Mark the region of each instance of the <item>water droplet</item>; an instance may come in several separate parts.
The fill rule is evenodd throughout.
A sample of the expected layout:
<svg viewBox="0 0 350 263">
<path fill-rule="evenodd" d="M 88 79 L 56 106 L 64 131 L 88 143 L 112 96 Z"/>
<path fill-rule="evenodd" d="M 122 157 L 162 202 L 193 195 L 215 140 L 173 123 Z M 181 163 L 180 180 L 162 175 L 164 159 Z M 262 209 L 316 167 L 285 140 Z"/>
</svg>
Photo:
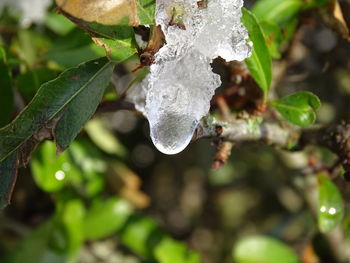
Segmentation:
<svg viewBox="0 0 350 263">
<path fill-rule="evenodd" d="M 55 174 L 55 178 L 60 181 L 64 179 L 65 177 L 65 172 L 61 170 L 58 170 Z"/>
<path fill-rule="evenodd" d="M 150 122 L 151 130 L 151 138 L 154 144 L 158 150 L 165 154 L 176 154 L 184 150 L 191 140 L 196 127 L 198 123 L 192 116 L 188 115 L 183 115 L 167 114 L 165 116 L 161 116 L 160 120 L 159 120 L 154 124 Z"/>
<path fill-rule="evenodd" d="M 338 212 L 337 211 L 336 209 L 332 207 L 333 208 L 330 208 L 328 212 L 329 212 L 330 215 L 334 215 Z"/>
</svg>

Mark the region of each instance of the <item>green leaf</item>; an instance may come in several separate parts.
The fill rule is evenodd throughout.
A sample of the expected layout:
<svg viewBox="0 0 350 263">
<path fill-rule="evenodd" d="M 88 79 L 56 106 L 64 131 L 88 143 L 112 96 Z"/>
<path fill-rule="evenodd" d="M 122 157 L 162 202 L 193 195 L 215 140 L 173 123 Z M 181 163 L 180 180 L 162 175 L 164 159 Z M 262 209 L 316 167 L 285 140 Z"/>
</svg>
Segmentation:
<svg viewBox="0 0 350 263">
<path fill-rule="evenodd" d="M 154 0 L 140 0 L 136 1 L 138 15 L 139 17 L 139 21 L 140 25 L 153 25 L 154 23 L 155 11 L 155 7 L 156 1 Z"/>
<path fill-rule="evenodd" d="M 84 230 L 84 234 L 86 239 L 93 240 L 97 239 L 104 238 L 120 230 L 124 225 L 133 211 L 132 207 L 125 201 L 118 198 L 111 198 L 107 200 L 96 201 L 93 206 L 89 209 L 87 213 L 83 224 Z"/>
<path fill-rule="evenodd" d="M 64 253 L 70 258 L 70 262 L 75 262 L 74 258 L 75 259 L 84 241 L 83 222 L 84 224 L 85 209 L 84 205 L 82 201 L 78 199 L 72 199 L 67 202 L 63 203 L 59 203 L 56 215 L 55 221 L 57 225 L 63 227 L 63 233 L 65 244 Z"/>
<path fill-rule="evenodd" d="M 13 153 L 0 163 L 0 209 L 2 209 L 7 206 L 10 202 L 11 197 L 17 175 L 17 168 L 18 164 L 17 159 L 17 151 Z"/>
<path fill-rule="evenodd" d="M 164 237 L 158 246 L 155 249 L 155 257 L 158 263 L 198 263 L 200 262 L 200 258 L 198 254 L 192 251 L 184 244 L 167 237 Z"/>
<path fill-rule="evenodd" d="M 75 28 L 66 35 L 58 39 L 54 42 L 52 47 L 48 51 L 45 55 L 46 59 L 53 61 L 63 68 L 63 69 L 76 66 L 81 63 L 101 57 L 100 53 L 104 53 L 103 48 L 99 48 L 97 53 L 96 49 L 96 45 L 92 41 L 90 36 L 85 33 L 81 28 Z"/>
<path fill-rule="evenodd" d="M 47 16 L 45 21 L 45 25 L 51 30 L 57 34 L 62 36 L 65 35 L 71 31 L 75 26 L 70 20 L 59 14 L 50 12 Z"/>
<path fill-rule="evenodd" d="M 316 115 L 315 110 L 317 110 L 321 105 L 319 98 L 311 92 L 302 91 L 272 102 L 269 104 L 276 108 L 279 113 L 287 120 L 297 125 L 302 126 L 306 126 L 310 125 L 314 123 L 316 119 Z"/>
<path fill-rule="evenodd" d="M 250 72 L 252 76 L 257 83 L 263 91 L 265 98 L 267 97 L 271 82 L 272 78 L 272 62 L 270 54 L 267 46 L 265 40 L 262 30 L 257 20 L 253 14 L 249 11 L 243 8 L 242 10 L 243 12 L 242 21 L 247 29 L 249 33 L 249 37 L 253 44 L 252 55 L 248 58 L 245 61 Z"/>
<path fill-rule="evenodd" d="M 73 68 L 64 72 L 56 79 L 46 83 L 41 87 L 36 95 L 26 108 L 20 114 L 15 120 L 5 127 L 0 130 L 0 161 L 2 161 L 22 145 L 33 136 L 43 136 L 43 134 L 37 134 L 41 128 L 45 128 L 52 120 L 56 125 L 55 129 L 46 132 L 53 132 L 59 147 L 66 148 L 72 141 L 85 123 L 92 115 L 96 109 L 103 95 L 104 90 L 109 82 L 115 64 L 104 58 L 96 60 L 85 63 L 76 68 Z"/>
<path fill-rule="evenodd" d="M 0 112 L 0 127 L 3 126 L 9 122 L 14 109 L 14 95 L 12 87 L 10 70 L 9 69 L 7 63 L 7 59 L 5 50 L 0 45 L 0 103 L 1 107 Z"/>
<path fill-rule="evenodd" d="M 283 23 L 289 20 L 297 15 L 301 9 L 303 2 L 302 0 L 261 0 L 257 1 L 252 10 L 252 11 L 260 21 L 267 21 L 279 24 Z"/>
<path fill-rule="evenodd" d="M 325 233 L 330 231 L 334 229 L 341 222 L 344 215 L 344 205 L 342 197 L 340 192 L 337 187 L 329 178 L 322 174 L 318 174 L 318 191 L 319 195 L 318 212 L 318 224 L 320 231 Z"/>
<path fill-rule="evenodd" d="M 126 26 L 113 26 L 103 25 L 96 23 L 92 22 L 78 21 L 74 20 L 77 24 L 91 35 L 92 35 L 95 43 L 103 48 L 110 59 L 114 61 L 122 61 L 128 58 L 137 52 L 134 36 L 134 32 L 132 27 Z M 95 53 L 101 53 L 100 50 L 102 49 L 95 48 Z"/>
<path fill-rule="evenodd" d="M 85 125 L 85 129 L 87 133 L 93 142 L 101 149 L 105 152 L 110 154 L 114 154 L 120 157 L 124 157 L 128 154 L 126 149 L 121 143 L 118 139 L 106 126 L 103 121 L 103 120 L 96 118 L 95 118 L 91 120 Z"/>
<path fill-rule="evenodd" d="M 123 228 L 119 233 L 119 235 L 122 241 L 129 249 L 147 259 L 154 259 L 154 249 L 160 242 L 164 236 L 164 234 L 157 226 L 154 221 L 148 218 L 137 215 L 132 215 L 128 220 Z"/>
<path fill-rule="evenodd" d="M 49 141 L 45 141 L 35 152 L 34 157 L 30 163 L 30 165 L 33 177 L 36 183 L 43 191 L 50 192 L 56 192 L 62 189 L 73 176 L 74 173 L 79 173 L 70 160 L 68 152 L 64 152 L 57 158 L 56 151 L 56 147 L 54 143 Z"/>
<path fill-rule="evenodd" d="M 298 256 L 287 246 L 278 240 L 270 237 L 264 236 L 255 236 L 242 239 L 236 244 L 233 250 L 233 254 L 234 260 L 238 263 L 295 263 L 299 262 Z"/>
<path fill-rule="evenodd" d="M 281 58 L 281 55 L 279 50 L 281 45 L 283 41 L 283 35 L 281 30 L 279 26 L 273 23 L 265 21 L 264 21 L 260 23 L 261 27 L 263 30 L 265 38 L 265 41 L 269 50 L 270 54 L 273 59 L 277 59 Z"/>
<path fill-rule="evenodd" d="M 303 9 L 306 10 L 314 8 L 318 8 L 323 7 L 331 2 L 328 0 L 309 0 L 303 5 Z"/>
<path fill-rule="evenodd" d="M 50 241 L 52 238 L 52 234 L 55 227 L 51 219 L 48 221 L 43 223 L 36 229 L 25 238 L 19 245 L 8 257 L 5 261 L 5 263 L 16 263 L 20 262 L 33 263 L 48 263 L 46 262 L 55 263 L 59 263 L 66 262 L 67 258 L 66 255 L 59 252 L 50 247 Z"/>
<path fill-rule="evenodd" d="M 34 96 L 41 85 L 56 77 L 57 75 L 54 71 L 47 68 L 35 68 L 37 69 L 30 70 L 19 75 L 16 80 L 16 87 L 19 91 L 23 99 L 28 103 Z"/>
</svg>

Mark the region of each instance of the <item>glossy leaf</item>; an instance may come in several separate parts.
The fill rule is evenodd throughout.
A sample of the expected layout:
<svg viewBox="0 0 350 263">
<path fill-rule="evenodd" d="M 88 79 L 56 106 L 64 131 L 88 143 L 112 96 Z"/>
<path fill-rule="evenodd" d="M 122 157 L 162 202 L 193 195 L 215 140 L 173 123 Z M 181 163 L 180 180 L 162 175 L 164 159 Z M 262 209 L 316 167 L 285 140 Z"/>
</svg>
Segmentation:
<svg viewBox="0 0 350 263">
<path fill-rule="evenodd" d="M 70 180 L 74 173 L 78 173 L 77 169 L 74 166 L 71 162 L 68 152 L 64 152 L 59 156 L 56 155 L 56 147 L 54 143 L 49 141 L 45 141 L 35 152 L 34 157 L 30 163 L 31 170 L 35 181 L 38 186 L 43 190 L 47 192 L 55 192 L 61 190 L 67 183 Z"/>
<path fill-rule="evenodd" d="M 118 198 L 109 198 L 111 199 L 101 201 L 97 201 L 88 211 L 85 218 L 83 226 L 85 238 L 91 240 L 103 238 L 108 236 L 120 230 L 124 225 L 133 211 L 132 207 L 125 201 Z"/>
<path fill-rule="evenodd" d="M 300 262 L 296 253 L 287 246 L 278 240 L 270 237 L 264 236 L 254 236 L 240 240 L 235 246 L 233 250 L 233 255 L 235 262 L 240 263 L 296 263 Z"/>
<path fill-rule="evenodd" d="M 146 24 L 153 24 L 155 5 L 155 0 L 124 0 L 120 1 L 98 0 L 93 1 L 75 0 L 56 0 L 57 6 L 66 13 L 75 18 L 83 20 L 87 22 L 94 22 L 105 25 L 121 25 L 136 26 Z"/>
<path fill-rule="evenodd" d="M 1 171 L 7 176 L 14 177 L 16 172 L 11 166 L 6 166 L 7 158 L 20 150 L 20 160 L 26 161 L 36 144 L 45 139 L 54 137 L 56 141 L 58 149 L 62 151 L 70 144 L 79 132 L 85 123 L 92 115 L 95 111 L 103 95 L 112 73 L 115 64 L 111 62 L 106 58 L 96 60 L 85 63 L 76 68 L 71 69 L 64 72 L 57 78 L 43 85 L 30 103 L 19 115 L 15 120 L 5 127 L 0 129 L 0 163 L 5 162 L 4 166 L 8 167 L 8 171 Z M 1 192 L 0 195 L 7 195 L 7 192 Z"/>
<path fill-rule="evenodd" d="M 114 65 L 105 58 L 85 63 L 76 68 L 68 70 L 54 80 L 44 84 L 30 103 L 13 122 L 0 130 L 0 161 L 2 161 L 34 135 L 42 128 L 55 118 L 57 125 L 54 131 L 55 137 L 59 147 L 66 148 L 76 136 L 82 127 L 95 111 L 99 102 L 103 95 L 104 90 L 109 81 Z"/>
<path fill-rule="evenodd" d="M 248 58 L 245 61 L 250 72 L 252 76 L 257 83 L 263 91 L 265 98 L 267 97 L 271 82 L 272 78 L 272 62 L 270 54 L 264 38 L 263 32 L 257 20 L 253 14 L 249 11 L 245 9 L 242 9 L 243 13 L 242 20 L 249 33 L 249 37 L 253 44 L 252 55 Z"/>
<path fill-rule="evenodd" d="M 341 222 L 344 215 L 344 206 L 343 199 L 339 190 L 329 178 L 322 174 L 318 174 L 318 191 L 319 195 L 318 212 L 318 224 L 320 231 L 325 233 L 330 231 L 334 229 Z"/>
<path fill-rule="evenodd" d="M 0 113 L 0 127 L 3 126 L 9 122 L 14 109 L 14 95 L 12 87 L 10 70 L 7 64 L 7 59 L 5 50 L 0 45 L 0 106 L 1 104 Z"/>
<path fill-rule="evenodd" d="M 310 92 L 302 91 L 272 102 L 270 104 L 277 109 L 278 112 L 287 120 L 297 125 L 302 126 L 306 126 L 310 125 L 314 123 L 316 119 L 316 115 L 315 110 L 317 110 L 321 105 L 320 101 L 317 96 Z"/>
<path fill-rule="evenodd" d="M 292 18 L 298 14 L 303 4 L 302 0 L 259 0 L 253 7 L 252 11 L 260 21 L 269 21 L 275 23 L 280 24 Z"/>
</svg>

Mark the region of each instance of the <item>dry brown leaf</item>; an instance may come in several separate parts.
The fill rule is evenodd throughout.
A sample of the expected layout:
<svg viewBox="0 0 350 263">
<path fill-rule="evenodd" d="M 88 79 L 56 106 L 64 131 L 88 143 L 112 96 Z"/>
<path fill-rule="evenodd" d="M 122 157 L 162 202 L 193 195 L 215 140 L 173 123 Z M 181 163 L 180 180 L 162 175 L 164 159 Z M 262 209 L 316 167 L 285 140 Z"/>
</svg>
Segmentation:
<svg viewBox="0 0 350 263">
<path fill-rule="evenodd" d="M 127 24 L 131 26 L 139 26 L 139 19 L 137 15 L 137 5 L 136 0 L 56 0 L 56 3 L 59 8 L 70 15 L 76 18 L 83 20 L 87 22 L 94 22 L 105 25 L 112 25 Z"/>
<path fill-rule="evenodd" d="M 349 28 L 344 18 L 344 16 L 340 5 L 338 1 L 339 0 L 332 0 L 330 4 L 325 8 L 321 10 L 321 16 L 325 24 L 331 28 L 335 31 L 340 34 L 340 36 L 349 41 L 350 41 L 350 33 Z"/>
</svg>

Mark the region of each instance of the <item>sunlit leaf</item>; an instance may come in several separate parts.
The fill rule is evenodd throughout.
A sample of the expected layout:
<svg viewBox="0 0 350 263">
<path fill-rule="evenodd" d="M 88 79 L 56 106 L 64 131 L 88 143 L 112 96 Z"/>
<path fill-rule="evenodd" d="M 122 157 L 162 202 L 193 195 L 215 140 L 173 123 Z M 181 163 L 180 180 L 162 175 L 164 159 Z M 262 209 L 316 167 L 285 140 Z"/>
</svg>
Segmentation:
<svg viewBox="0 0 350 263">
<path fill-rule="evenodd" d="M 260 21 L 267 21 L 279 24 L 284 22 L 290 19 L 299 13 L 303 4 L 303 0 L 260 0 L 257 1 L 252 10 L 252 11 Z"/>
<path fill-rule="evenodd" d="M 318 191 L 319 195 L 318 212 L 318 224 L 320 231 L 324 232 L 328 232 L 334 229 L 341 221 L 344 215 L 344 205 L 343 200 L 341 194 L 339 190 L 329 178 L 322 174 L 318 174 Z"/>
<path fill-rule="evenodd" d="M 252 76 L 258 84 L 263 91 L 265 98 L 267 97 L 271 82 L 272 78 L 272 63 L 270 54 L 264 38 L 263 32 L 257 20 L 253 14 L 249 11 L 243 8 L 242 10 L 243 12 L 242 20 L 249 33 L 249 37 L 253 44 L 252 55 L 248 58 L 245 61 L 250 72 Z"/>
<path fill-rule="evenodd" d="M 192 251 L 190 251 L 188 247 L 184 244 L 176 241 L 170 238 L 166 237 L 167 238 L 163 238 L 159 245 L 158 244 L 155 250 L 155 257 L 158 263 L 198 263 L 200 262 L 200 258 L 198 254 Z"/>
<path fill-rule="evenodd" d="M 35 181 L 38 186 L 43 190 L 47 192 L 55 192 L 61 190 L 67 183 L 70 180 L 74 173 L 79 173 L 76 168 L 71 162 L 68 152 L 64 152 L 59 156 L 56 155 L 56 147 L 54 143 L 49 141 L 45 141 L 35 152 L 34 157 L 30 163 L 32 173 Z"/>
<path fill-rule="evenodd" d="M 126 149 L 125 148 L 118 139 L 106 126 L 101 119 L 95 118 L 91 120 L 85 125 L 85 129 L 92 140 L 98 147 L 107 153 L 112 154 L 114 154 L 120 157 L 125 157 L 127 153 Z"/>
<path fill-rule="evenodd" d="M 270 237 L 264 236 L 254 236 L 240 240 L 235 246 L 233 250 L 233 254 L 234 260 L 238 263 L 296 263 L 300 262 L 296 253 L 287 246 L 278 240 Z"/>
<path fill-rule="evenodd" d="M 89 209 L 86 215 L 83 225 L 85 238 L 91 240 L 103 238 L 115 233 L 123 227 L 126 222 L 133 211 L 132 207 L 125 201 L 118 198 L 110 198 L 110 199 L 98 201 Z"/>
</svg>

